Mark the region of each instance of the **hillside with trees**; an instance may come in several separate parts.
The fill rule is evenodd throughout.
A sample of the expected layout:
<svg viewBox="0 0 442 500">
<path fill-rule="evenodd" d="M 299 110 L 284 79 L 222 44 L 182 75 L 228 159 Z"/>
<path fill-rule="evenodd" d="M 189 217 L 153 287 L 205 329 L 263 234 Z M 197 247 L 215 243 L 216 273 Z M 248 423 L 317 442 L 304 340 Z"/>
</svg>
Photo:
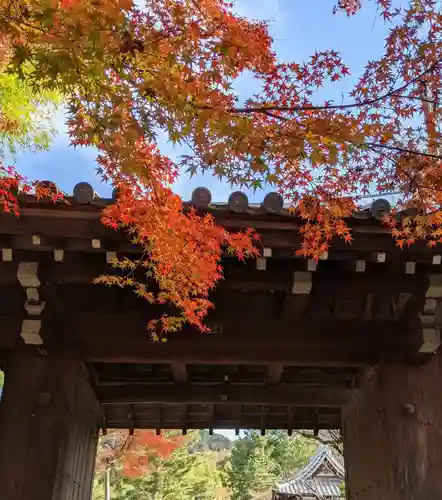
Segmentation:
<svg viewBox="0 0 442 500">
<path fill-rule="evenodd" d="M 189 432 L 183 441 L 177 441 L 177 434 L 170 434 L 153 439 L 154 433 L 139 446 L 126 448 L 118 455 L 118 450 L 103 468 L 101 457 L 110 455 L 105 449 L 110 438 L 101 440 L 97 463 L 97 472 L 94 488 L 94 500 L 222 500 L 247 500 L 267 498 L 272 486 L 279 480 L 287 479 L 307 462 L 317 448 L 317 440 L 299 435 L 289 437 L 285 431 L 269 431 L 264 437 L 255 431 L 248 431 L 240 438 L 232 442 L 226 437 L 216 433 L 211 436 L 207 430 Z M 128 469 L 126 453 L 134 454 L 138 457 L 137 466 Z M 116 449 L 121 449 L 122 445 L 121 437 Z M 170 439 L 172 446 L 166 446 Z M 111 488 L 105 486 L 108 480 Z M 107 488 L 111 495 L 106 496 Z M 157 446 L 152 448 L 154 442 Z"/>
</svg>

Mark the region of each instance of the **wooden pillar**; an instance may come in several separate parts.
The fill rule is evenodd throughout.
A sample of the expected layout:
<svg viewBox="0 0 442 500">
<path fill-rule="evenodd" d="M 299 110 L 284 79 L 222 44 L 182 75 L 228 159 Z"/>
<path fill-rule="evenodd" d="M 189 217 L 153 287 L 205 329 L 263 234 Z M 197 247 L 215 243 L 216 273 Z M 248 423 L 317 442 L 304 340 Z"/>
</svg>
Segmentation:
<svg viewBox="0 0 442 500">
<path fill-rule="evenodd" d="M 442 499 L 442 353 L 440 350 L 427 365 L 416 366 L 382 364 L 365 383 L 356 399 L 343 411 L 343 427 L 347 482 L 347 496 L 349 500 L 431 500 Z"/>
<path fill-rule="evenodd" d="M 71 358 L 42 356 L 27 352 L 12 353 L 6 367 L 4 392 L 0 406 L 0 500 L 90 500 L 99 425 L 99 407 L 86 379 L 86 373 L 80 363 Z"/>
</svg>

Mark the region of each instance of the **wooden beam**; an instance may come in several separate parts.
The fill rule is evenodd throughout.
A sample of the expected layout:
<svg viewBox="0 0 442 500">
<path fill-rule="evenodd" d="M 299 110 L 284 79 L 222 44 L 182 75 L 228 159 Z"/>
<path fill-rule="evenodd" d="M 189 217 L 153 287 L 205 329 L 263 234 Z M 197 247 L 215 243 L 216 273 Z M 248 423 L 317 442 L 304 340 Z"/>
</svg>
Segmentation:
<svg viewBox="0 0 442 500">
<path fill-rule="evenodd" d="M 323 293 L 329 293 L 337 288 L 341 290 L 391 294 L 408 293 L 415 294 L 426 281 L 427 277 L 421 271 L 415 274 L 395 273 L 393 268 L 382 271 L 360 273 L 338 271 L 326 268 L 315 273 L 299 272 L 294 272 L 296 261 L 291 258 L 277 261 L 264 272 L 257 271 L 253 260 L 246 264 L 240 265 L 235 260 L 223 259 L 223 270 L 225 278 L 217 285 L 217 290 L 222 291 L 246 290 L 255 291 L 276 291 L 285 292 L 299 301 L 300 297 L 308 297 L 312 287 L 320 287 Z M 83 253 L 67 254 L 63 261 L 46 260 L 38 266 L 37 276 L 42 283 L 53 283 L 65 285 L 76 285 L 83 284 L 92 287 L 92 281 L 97 277 L 103 274 L 120 275 L 121 271 L 110 266 L 106 260 L 106 252 L 102 254 L 93 254 Z M 17 273 L 18 262 L 0 261 L 0 285 L 9 285 L 18 284 Z M 143 280 L 145 276 L 140 272 L 138 279 Z"/>
<path fill-rule="evenodd" d="M 224 316 L 223 331 L 218 335 L 203 335 L 197 331 L 188 328 L 172 336 L 166 344 L 154 344 L 146 331 L 147 314 L 134 312 L 130 314 L 98 314 L 73 311 L 72 315 L 65 316 L 63 335 L 56 331 L 59 323 L 46 316 L 43 326 L 43 335 L 51 341 L 46 344 L 46 351 L 54 354 L 59 350 L 68 349 L 85 362 L 153 363 L 218 364 L 282 364 L 288 366 L 363 366 L 375 364 L 381 356 L 401 361 L 410 349 L 414 352 L 418 335 L 414 328 L 387 322 L 372 322 L 327 320 L 323 321 L 307 318 L 298 321 L 295 328 L 290 322 L 282 322 L 268 316 L 249 317 L 245 323 L 238 322 L 238 314 Z M 9 347 L 19 338 L 23 316 L 0 318 L 0 346 Z"/>
<path fill-rule="evenodd" d="M 87 313 L 80 313 L 69 318 L 63 341 L 68 343 L 85 361 L 108 362 L 194 363 L 262 364 L 281 363 L 286 365 L 359 366 L 375 363 L 380 355 L 395 355 L 397 359 L 415 345 L 417 332 L 410 326 L 409 328 L 389 322 L 337 321 L 318 321 L 308 318 L 298 321 L 295 329 L 290 322 L 281 322 L 270 317 L 257 315 L 242 323 L 238 321 L 238 314 L 224 316 L 222 335 L 203 335 L 197 331 L 188 329 L 171 336 L 167 344 L 154 344 L 146 332 L 147 318 L 145 314 L 134 314 L 114 314 L 102 315 Z"/>
<path fill-rule="evenodd" d="M 186 364 L 184 363 L 179 362 L 175 362 L 171 364 L 171 368 L 175 381 L 181 383 L 185 383 L 188 381 L 187 368 Z"/>
<path fill-rule="evenodd" d="M 17 342 L 19 340 L 20 345 L 23 341 L 19 338 L 24 317 L 23 315 L 17 315 L 13 316 L 8 316 L 0 317 L 0 347 L 10 348 L 14 346 Z"/>
<path fill-rule="evenodd" d="M 102 208 L 111 202 L 111 200 L 102 200 L 91 206 L 47 205 L 24 200 L 20 213 L 20 219 L 8 214 L 0 214 L 0 234 L 11 235 L 23 235 L 58 238 L 71 238 L 64 242 L 73 249 L 76 242 L 82 245 L 81 238 L 88 240 L 90 246 L 91 239 L 103 239 L 102 252 L 115 250 L 124 244 L 129 248 L 124 233 L 118 233 L 104 227 L 100 222 Z M 293 249 L 299 247 L 300 238 L 298 231 L 304 222 L 299 218 L 256 213 L 252 216 L 233 214 L 229 211 L 214 209 L 213 214 L 219 224 L 227 229 L 236 230 L 251 227 L 259 231 L 263 245 L 275 251 L 280 248 Z M 440 253 L 436 248 L 430 252 L 424 243 L 413 245 L 413 248 L 402 251 L 396 247 L 388 228 L 381 226 L 377 221 L 350 219 L 348 223 L 352 229 L 354 240 L 351 247 L 338 239 L 333 246 L 333 251 L 341 250 L 350 254 L 357 250 L 369 252 L 386 252 L 400 256 L 405 261 L 418 262 L 428 257 L 430 263 L 433 254 Z M 106 248 L 106 239 L 115 248 Z M 57 249 L 68 250 L 57 245 Z M 87 251 L 97 251 L 95 248 Z"/>
<path fill-rule="evenodd" d="M 214 423 L 216 419 L 215 416 L 215 406 L 214 404 L 210 404 L 208 410 L 207 427 L 209 430 L 209 435 L 213 435 Z"/>
<path fill-rule="evenodd" d="M 172 336 L 166 344 L 156 344 L 151 341 L 146 329 L 148 314 L 133 312 L 129 314 L 97 314 L 86 312 L 75 311 L 64 317 L 63 336 L 56 330 L 58 322 L 46 316 L 43 325 L 45 338 L 52 340 L 46 347 L 48 353 L 68 348 L 86 362 L 157 363 L 169 363 L 258 364 L 281 363 L 288 366 L 363 366 L 376 363 L 380 355 L 401 361 L 411 345 L 414 351 L 418 334 L 413 328 L 388 322 L 374 322 L 326 320 L 322 321 L 308 318 L 298 321 L 295 328 L 291 322 L 283 322 L 265 315 L 248 316 L 247 322 L 238 322 L 238 314 L 225 315 L 222 333 L 218 335 L 203 335 L 196 330 L 186 329 Z M 23 315 L 0 317 L 0 346 L 9 347 L 19 338 Z M 48 309 L 45 314 L 52 314 Z"/>
<path fill-rule="evenodd" d="M 150 363 L 172 363 L 177 362 L 191 364 L 205 363 L 220 364 L 260 364 L 279 363 L 291 366 L 363 366 L 375 364 L 380 356 L 399 360 L 415 346 L 417 332 L 398 325 L 375 323 L 365 325 L 360 322 L 299 322 L 295 331 L 281 324 L 280 331 L 274 322 L 262 320 L 259 326 L 254 320 L 242 325 L 224 324 L 222 335 L 203 335 L 197 332 L 184 331 L 172 336 L 167 344 L 154 344 L 146 333 L 145 326 L 146 322 L 135 314 L 127 315 L 111 315 L 104 317 L 79 314 L 77 318 L 72 318 L 70 324 L 71 332 L 69 340 L 65 338 L 59 340 L 74 349 L 83 360 L 93 362 Z M 268 331 L 275 332 L 270 339 Z"/>
<path fill-rule="evenodd" d="M 162 410 L 165 416 L 162 427 L 164 429 L 208 429 L 211 411 L 211 405 L 204 405 L 204 411 L 201 405 L 161 404 Z M 227 405 L 222 403 L 214 405 L 215 409 L 213 424 L 213 429 L 255 429 L 260 430 L 262 423 L 262 405 L 253 405 L 253 410 L 247 409 L 242 418 L 238 418 L 234 409 L 237 405 Z M 314 407 L 296 407 L 291 424 L 293 429 L 313 429 L 317 423 L 319 413 L 319 424 L 321 429 L 336 429 L 340 427 L 341 417 L 341 408 L 329 407 L 319 408 L 317 413 Z M 106 414 L 109 429 L 118 428 L 127 429 L 130 425 L 127 409 L 128 405 L 122 404 L 103 405 L 102 407 Z M 287 429 L 288 425 L 286 407 L 275 406 L 269 405 L 267 409 L 267 429 Z M 154 409 L 155 405 L 144 403 L 137 404 L 137 428 L 144 429 L 155 429 L 156 423 Z"/>
<path fill-rule="evenodd" d="M 292 436 L 294 426 L 295 416 L 295 408 L 291 405 L 288 406 L 287 415 L 287 426 L 288 436 Z"/>
<path fill-rule="evenodd" d="M 289 405 L 303 407 L 323 407 L 338 408 L 347 403 L 352 391 L 348 389 L 320 387 L 309 388 L 301 387 L 291 384 L 281 384 L 276 387 L 249 385 L 215 386 L 211 387 L 200 385 L 175 386 L 159 384 L 142 386 L 136 385 L 103 386 L 98 389 L 98 398 L 103 405 L 151 403 L 160 404 L 184 404 L 188 403 L 203 404 L 240 404 L 277 405 Z"/>
<path fill-rule="evenodd" d="M 69 330 L 65 336 L 84 341 L 103 341 L 125 343 L 129 345 L 133 342 L 138 344 L 145 343 L 154 351 L 168 351 L 174 347 L 181 348 L 190 341 L 193 350 L 197 345 L 202 347 L 206 345 L 220 347 L 227 345 L 252 350 L 261 346 L 268 347 L 274 345 L 315 347 L 336 345 L 340 348 L 367 347 L 391 345 L 399 346 L 409 344 L 415 327 L 407 327 L 390 321 L 364 322 L 360 320 L 316 319 L 312 316 L 300 318 L 296 325 L 289 322 L 282 322 L 270 317 L 265 312 L 256 311 L 256 315 L 239 322 L 241 309 L 233 309 L 230 314 L 226 310 L 224 314 L 218 311 L 219 316 L 212 316 L 213 320 L 222 322 L 222 334 L 218 335 L 202 334 L 199 330 L 189 327 L 172 336 L 166 344 L 153 344 L 146 329 L 149 318 L 149 313 L 134 311 L 130 314 L 120 313 L 101 313 L 85 312 L 69 316 Z"/>
<path fill-rule="evenodd" d="M 159 406 L 155 408 L 156 412 L 156 421 L 157 419 L 156 426 L 156 435 L 161 435 L 162 425 L 162 408 L 163 407 Z"/>
<path fill-rule="evenodd" d="M 311 293 L 313 285 L 313 278 L 314 274 L 313 272 L 299 271 L 295 271 L 293 274 L 292 282 L 290 291 L 286 292 L 285 299 L 281 313 L 281 319 L 293 318 L 302 314 L 307 307 L 311 300 Z M 308 261 L 308 268 L 313 268 L 316 270 L 316 261 Z"/>
<path fill-rule="evenodd" d="M 182 432 L 182 435 L 187 435 L 188 426 L 187 425 L 188 420 L 187 415 L 187 406 L 185 405 L 184 404 L 181 408 L 180 416 L 180 420 Z"/>
<path fill-rule="evenodd" d="M 274 363 L 272 364 L 267 366 L 266 375 L 266 384 L 269 385 L 274 385 L 278 384 L 281 380 L 282 374 L 284 369 L 284 365 L 280 363 Z"/>
<path fill-rule="evenodd" d="M 173 349 L 156 350 L 154 346 L 143 343 L 137 346 L 123 343 L 116 345 L 97 343 L 76 342 L 69 347 L 79 358 L 89 362 L 114 363 L 170 363 L 176 360 L 185 360 L 187 364 L 204 364 L 223 365 L 227 364 L 262 365 L 269 362 L 282 363 L 288 366 L 358 367 L 370 366 L 377 363 L 380 357 L 394 361 L 402 361 L 406 356 L 403 351 L 395 349 L 381 349 L 373 347 L 370 351 L 362 349 L 342 350 L 328 343 L 329 347 L 311 349 L 301 346 L 297 347 L 269 346 L 251 351 L 250 349 L 237 349 L 233 346 L 227 346 L 220 348 L 215 348 L 201 344 L 195 347 L 190 345 L 179 350 Z"/>
<path fill-rule="evenodd" d="M 265 435 L 267 428 L 268 411 L 268 407 L 263 405 L 261 408 L 261 423 L 260 428 L 261 426 L 260 432 L 261 430 L 261 436 L 265 436 Z"/>
</svg>

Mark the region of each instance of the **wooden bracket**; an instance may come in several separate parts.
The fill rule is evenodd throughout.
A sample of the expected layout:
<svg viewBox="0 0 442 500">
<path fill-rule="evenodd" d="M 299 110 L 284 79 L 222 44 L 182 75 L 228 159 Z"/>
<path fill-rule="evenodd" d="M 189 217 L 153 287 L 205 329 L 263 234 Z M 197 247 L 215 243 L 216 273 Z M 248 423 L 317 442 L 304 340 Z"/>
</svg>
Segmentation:
<svg viewBox="0 0 442 500">
<path fill-rule="evenodd" d="M 41 328 L 42 328 L 42 324 L 41 320 L 37 319 L 24 319 L 22 323 L 21 332 L 21 337 L 26 344 L 35 345 L 43 345 L 43 340 L 40 334 Z"/>
</svg>

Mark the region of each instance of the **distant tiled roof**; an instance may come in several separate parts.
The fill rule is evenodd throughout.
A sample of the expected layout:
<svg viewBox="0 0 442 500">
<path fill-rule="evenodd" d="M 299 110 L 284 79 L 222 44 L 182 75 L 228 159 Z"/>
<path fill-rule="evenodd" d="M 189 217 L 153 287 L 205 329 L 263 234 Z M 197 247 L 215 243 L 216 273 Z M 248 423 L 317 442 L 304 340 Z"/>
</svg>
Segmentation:
<svg viewBox="0 0 442 500">
<path fill-rule="evenodd" d="M 315 494 L 322 497 L 341 498 L 342 494 L 341 487 L 343 483 L 344 473 L 344 467 L 340 460 L 335 457 L 329 446 L 321 446 L 317 453 L 309 462 L 293 479 L 279 484 L 273 489 L 278 493 L 303 496 L 307 497 Z M 329 467 L 331 474 L 324 474 L 320 472 L 323 467 Z"/>
</svg>

